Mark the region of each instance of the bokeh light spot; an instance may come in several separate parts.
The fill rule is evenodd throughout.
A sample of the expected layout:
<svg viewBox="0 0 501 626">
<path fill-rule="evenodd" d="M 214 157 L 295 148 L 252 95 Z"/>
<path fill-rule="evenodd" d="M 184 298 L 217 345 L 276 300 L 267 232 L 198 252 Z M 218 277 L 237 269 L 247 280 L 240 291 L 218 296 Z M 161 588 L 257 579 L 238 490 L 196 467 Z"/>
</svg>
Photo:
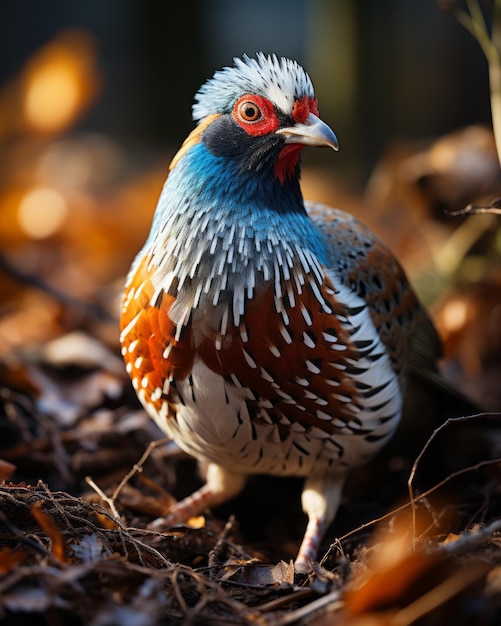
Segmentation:
<svg viewBox="0 0 501 626">
<path fill-rule="evenodd" d="M 65 199 L 63 195 L 55 189 L 47 188 L 36 188 L 26 193 L 19 204 L 18 215 L 18 219 L 21 227 L 27 236 L 33 239 L 44 239 L 54 234 L 59 230 L 66 219 L 68 211 L 68 207 Z"/>
</svg>

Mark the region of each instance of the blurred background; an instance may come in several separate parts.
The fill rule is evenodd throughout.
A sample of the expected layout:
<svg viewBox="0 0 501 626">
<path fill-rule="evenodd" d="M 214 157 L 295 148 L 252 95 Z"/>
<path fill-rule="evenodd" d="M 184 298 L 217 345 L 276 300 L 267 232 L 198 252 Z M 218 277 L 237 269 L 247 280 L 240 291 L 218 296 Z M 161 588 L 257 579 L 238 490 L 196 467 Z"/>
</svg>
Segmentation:
<svg viewBox="0 0 501 626">
<path fill-rule="evenodd" d="M 487 65 L 478 45 L 439 0 L 424 0 L 414 4 L 403 0 L 335 0 L 254 0 L 250 9 L 247 2 L 220 0 L 186 0 L 173 6 L 161 0 L 111 0 L 107 2 L 66 3 L 62 0 L 25 0 L 18 4 L 4 5 L 0 25 L 0 83 L 2 87 L 2 137 L 21 131 L 53 133 L 84 131 L 105 134 L 133 151 L 138 146 L 163 150 L 182 141 L 191 127 L 190 108 L 195 90 L 218 68 L 231 63 L 233 56 L 262 50 L 297 59 L 311 74 L 320 102 L 321 112 L 340 136 L 343 151 L 334 166 L 367 177 L 388 141 L 395 137 L 420 138 L 443 134 L 461 126 L 490 120 Z M 7 95 L 16 85 L 24 90 L 17 102 L 17 120 L 4 108 Z M 42 107 L 43 85 L 33 83 L 38 68 L 38 81 L 46 81 L 47 98 Z M 66 68 L 67 84 L 61 77 Z M 75 66 L 68 66 L 70 56 Z"/>
<path fill-rule="evenodd" d="M 177 4 L 158 0 L 116 0 L 69 3 L 64 0 L 25 0 L 1 5 L 0 34 L 0 358 L 10 359 L 28 346 L 39 346 L 66 331 L 88 328 L 115 349 L 117 332 L 116 319 L 124 275 L 148 232 L 151 217 L 172 156 L 192 127 L 191 106 L 196 89 L 217 69 L 232 62 L 234 56 L 261 50 L 297 59 L 311 73 L 322 117 L 335 131 L 341 143 L 341 152 L 306 151 L 304 155 L 304 195 L 353 212 L 380 234 L 400 258 L 426 303 L 435 307 L 435 316 L 448 347 L 457 332 L 473 326 L 492 329 L 487 337 L 467 341 L 465 361 L 477 377 L 486 352 L 499 349 L 501 326 L 499 263 L 500 236 L 496 216 L 452 217 L 446 213 L 500 193 L 500 172 L 491 130 L 487 63 L 477 42 L 458 21 L 453 11 L 465 7 L 459 2 L 388 0 L 253 0 L 185 0 Z M 452 312 L 444 312 L 455 297 Z"/>
</svg>

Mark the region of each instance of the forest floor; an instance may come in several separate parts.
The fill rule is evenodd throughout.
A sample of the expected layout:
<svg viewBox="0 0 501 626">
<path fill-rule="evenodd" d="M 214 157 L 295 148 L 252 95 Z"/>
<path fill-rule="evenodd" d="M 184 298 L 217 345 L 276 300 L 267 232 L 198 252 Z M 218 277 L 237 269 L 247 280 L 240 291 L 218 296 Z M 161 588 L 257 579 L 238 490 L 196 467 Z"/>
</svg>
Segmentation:
<svg viewBox="0 0 501 626">
<path fill-rule="evenodd" d="M 23 136 L 0 143 L 3 168 L 0 190 L 0 481 L 0 624 L 41 625 L 258 624 L 276 626 L 291 624 L 386 626 L 501 623 L 501 422 L 501 231 L 498 214 L 450 216 L 473 201 L 489 201 L 501 194 L 501 177 L 490 131 L 474 126 L 424 146 L 394 145 L 382 158 L 363 193 L 353 193 L 326 171 L 305 167 L 304 194 L 355 213 L 391 245 L 432 314 L 444 343 L 443 375 L 479 405 L 477 409 L 418 392 L 409 398 L 410 412 L 393 441 L 370 464 L 355 471 L 349 479 L 338 516 L 330 528 L 310 575 L 295 575 L 292 561 L 307 523 L 300 507 L 300 480 L 254 477 L 239 497 L 164 534 L 148 530 L 148 523 L 201 484 L 196 465 L 169 442 L 161 441 L 162 435 L 141 408 L 125 372 L 118 346 L 118 316 L 125 273 L 146 236 L 168 161 L 135 167 L 116 144 L 105 137 L 68 136 L 63 139 Z M 464 158 L 481 177 L 464 176 Z"/>
</svg>

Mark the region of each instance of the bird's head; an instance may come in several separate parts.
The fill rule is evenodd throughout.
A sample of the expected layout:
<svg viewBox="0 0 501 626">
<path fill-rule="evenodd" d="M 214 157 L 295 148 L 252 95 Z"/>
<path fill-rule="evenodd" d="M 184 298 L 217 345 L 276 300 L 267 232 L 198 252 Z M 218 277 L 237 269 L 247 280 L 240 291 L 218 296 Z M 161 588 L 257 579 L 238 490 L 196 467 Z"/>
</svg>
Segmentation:
<svg viewBox="0 0 501 626">
<path fill-rule="evenodd" d="M 241 171 L 253 172 L 268 169 L 283 183 L 297 172 L 300 153 L 305 146 L 327 146 L 337 150 L 338 144 L 335 134 L 318 116 L 317 102 L 309 76 L 296 61 L 258 53 L 255 59 L 245 56 L 234 59 L 234 65 L 218 71 L 200 89 L 196 95 L 193 107 L 193 118 L 199 124 L 185 143 L 185 150 L 181 149 L 179 157 L 195 143 L 202 141 L 213 155 L 230 158 L 237 164 Z"/>
</svg>

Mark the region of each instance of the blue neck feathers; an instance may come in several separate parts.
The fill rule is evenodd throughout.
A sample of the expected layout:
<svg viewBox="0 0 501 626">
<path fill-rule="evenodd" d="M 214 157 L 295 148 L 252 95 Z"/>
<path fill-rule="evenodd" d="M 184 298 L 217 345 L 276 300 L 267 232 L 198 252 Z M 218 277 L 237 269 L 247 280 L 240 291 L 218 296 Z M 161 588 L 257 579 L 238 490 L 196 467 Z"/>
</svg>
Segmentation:
<svg viewBox="0 0 501 626">
<path fill-rule="evenodd" d="M 225 213 L 228 220 L 241 222 L 248 216 L 253 222 L 252 215 L 256 212 L 272 212 L 284 216 L 288 214 L 305 212 L 303 200 L 299 185 L 299 175 L 282 185 L 276 177 L 272 168 L 259 171 L 254 170 L 248 171 L 242 170 L 238 163 L 227 157 L 213 155 L 202 142 L 193 147 L 178 163 L 170 174 L 159 202 L 157 213 L 190 212 L 201 210 L 205 213 L 209 208 L 218 214 Z"/>
<path fill-rule="evenodd" d="M 202 142 L 195 145 L 183 156 L 170 173 L 159 199 L 149 239 L 150 242 L 156 233 L 170 225 L 188 222 L 196 229 L 202 224 L 208 235 L 213 228 L 218 230 L 222 227 L 239 226 L 250 228 L 265 235 L 271 228 L 285 220 L 286 232 L 294 231 L 296 223 L 300 231 L 294 235 L 309 238 L 314 234 L 307 216 L 299 184 L 299 174 L 283 184 L 277 179 L 272 168 L 259 171 L 244 171 L 229 158 L 214 156 Z"/>
<path fill-rule="evenodd" d="M 289 268 L 302 266 L 306 273 L 325 261 L 325 248 L 321 237 L 306 213 L 297 177 L 282 185 L 275 177 L 273 172 L 263 171 L 238 172 L 229 158 L 213 156 L 203 143 L 197 143 L 181 158 L 170 173 L 159 200 L 150 234 L 144 249 L 151 257 L 156 270 L 154 282 L 167 287 L 174 279 L 178 287 L 193 294 L 199 285 L 208 285 L 204 290 L 213 301 L 219 301 L 236 289 L 243 290 L 246 284 L 254 286 L 286 277 Z M 277 259 L 282 259 L 283 267 L 277 270 Z"/>
</svg>

